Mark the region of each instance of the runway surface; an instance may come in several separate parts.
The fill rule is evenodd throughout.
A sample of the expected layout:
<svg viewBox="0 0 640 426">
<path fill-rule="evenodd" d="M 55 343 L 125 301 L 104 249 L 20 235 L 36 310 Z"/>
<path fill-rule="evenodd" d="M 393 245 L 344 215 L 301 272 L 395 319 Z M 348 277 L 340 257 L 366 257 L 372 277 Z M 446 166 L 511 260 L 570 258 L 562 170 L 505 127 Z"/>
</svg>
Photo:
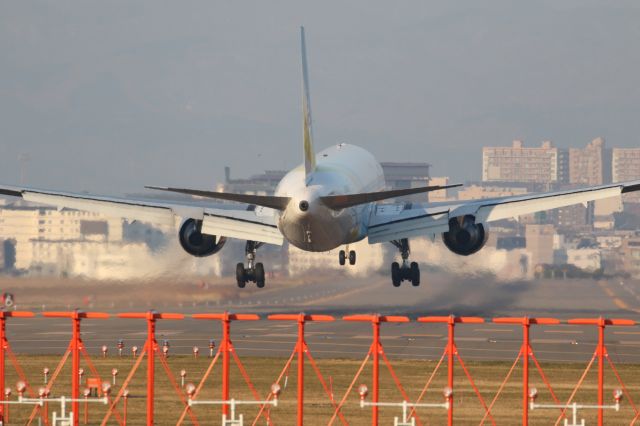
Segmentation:
<svg viewBox="0 0 640 426">
<path fill-rule="evenodd" d="M 196 301 L 174 305 L 163 303 L 157 309 L 163 312 L 180 312 L 189 315 L 194 312 L 218 312 L 257 313 L 263 318 L 272 313 L 320 313 L 333 315 L 338 321 L 308 324 L 306 336 L 311 352 L 317 357 L 362 358 L 367 353 L 371 340 L 371 324 L 340 321 L 343 315 L 367 313 L 406 315 L 413 320 L 420 316 L 453 314 L 486 318 L 487 323 L 456 326 L 456 341 L 461 355 L 467 360 L 514 360 L 521 344 L 521 326 L 491 324 L 490 318 L 502 316 L 554 317 L 559 319 L 608 317 L 640 320 L 640 286 L 639 282 L 581 280 L 498 283 L 488 278 L 478 277 L 456 278 L 439 272 L 424 276 L 424 283 L 416 289 L 405 282 L 401 288 L 393 288 L 387 277 L 375 276 L 370 279 L 339 278 L 328 282 L 286 286 L 273 282 L 264 290 L 248 289 L 217 302 Z M 537 357 L 543 361 L 588 361 L 593 354 L 597 340 L 597 327 L 560 325 L 552 326 L 534 326 L 531 331 L 532 345 Z M 446 325 L 412 323 L 382 325 L 383 346 L 389 358 L 439 359 L 446 343 Z M 251 356 L 289 356 L 296 340 L 296 323 L 259 320 L 232 323 L 232 339 L 239 354 Z M 7 328 L 8 338 L 16 353 L 63 353 L 68 344 L 71 329 L 69 320 L 37 318 L 31 319 L 9 319 Z M 105 343 L 113 355 L 118 338 L 124 339 L 128 356 L 133 345 L 141 347 L 146 336 L 144 320 L 107 319 L 82 322 L 83 339 L 90 352 L 97 354 Z M 168 339 L 172 353 L 190 354 L 194 345 L 198 346 L 202 355 L 207 355 L 209 338 L 219 342 L 221 331 L 219 322 L 188 319 L 180 321 L 158 321 L 158 340 Z M 607 327 L 606 341 L 612 361 L 640 363 L 640 327 Z M 145 311 L 152 306 L 144 302 L 121 309 L 97 306 L 91 310 L 116 312 Z"/>
</svg>

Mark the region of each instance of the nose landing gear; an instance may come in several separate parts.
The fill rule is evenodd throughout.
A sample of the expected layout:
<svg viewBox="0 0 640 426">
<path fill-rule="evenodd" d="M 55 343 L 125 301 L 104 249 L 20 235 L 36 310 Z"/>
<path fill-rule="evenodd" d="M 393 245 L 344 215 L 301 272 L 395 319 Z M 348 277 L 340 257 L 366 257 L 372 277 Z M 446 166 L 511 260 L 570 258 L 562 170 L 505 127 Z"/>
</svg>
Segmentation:
<svg viewBox="0 0 640 426">
<path fill-rule="evenodd" d="M 249 240 L 246 244 L 245 249 L 247 267 L 242 263 L 238 263 L 236 266 L 236 274 L 237 284 L 239 288 L 244 288 L 249 281 L 255 282 L 258 288 L 263 288 L 265 285 L 265 273 L 263 264 L 259 262 L 255 264 L 257 249 L 263 245 L 263 243 Z"/>
<path fill-rule="evenodd" d="M 402 259 L 402 266 L 397 262 L 393 262 L 391 266 L 391 273 L 392 283 L 394 287 L 399 287 L 404 280 L 411 282 L 413 286 L 420 286 L 420 272 L 418 262 L 409 262 L 409 257 L 410 251 L 408 239 L 404 239 L 391 241 L 391 243 L 399 249 Z"/>
</svg>

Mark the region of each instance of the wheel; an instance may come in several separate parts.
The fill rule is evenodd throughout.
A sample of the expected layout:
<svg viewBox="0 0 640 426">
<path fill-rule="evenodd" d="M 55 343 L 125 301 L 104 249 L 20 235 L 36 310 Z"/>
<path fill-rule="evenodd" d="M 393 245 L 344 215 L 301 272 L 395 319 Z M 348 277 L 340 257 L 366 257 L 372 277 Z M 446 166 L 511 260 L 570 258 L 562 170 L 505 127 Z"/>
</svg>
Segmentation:
<svg viewBox="0 0 640 426">
<path fill-rule="evenodd" d="M 244 288 L 246 284 L 245 271 L 244 264 L 242 263 L 237 263 L 236 268 L 236 274 L 237 284 L 239 288 Z"/>
<path fill-rule="evenodd" d="M 339 253 L 339 263 L 341 266 L 345 265 L 346 257 L 345 251 L 344 250 L 340 250 Z"/>
<path fill-rule="evenodd" d="M 255 268 L 255 273 L 254 271 L 256 282 L 256 284 L 258 288 L 263 288 L 265 285 L 265 275 L 264 268 L 262 263 L 256 263 Z"/>
<path fill-rule="evenodd" d="M 393 262 L 391 266 L 391 269 L 392 283 L 394 287 L 399 287 L 402 281 L 400 273 L 400 267 L 398 263 L 397 262 Z"/>
<path fill-rule="evenodd" d="M 419 286 L 420 284 L 420 272 L 418 263 L 414 262 L 411 262 L 410 267 L 410 282 L 411 280 L 413 286 Z"/>
<path fill-rule="evenodd" d="M 352 251 L 349 251 L 349 264 L 351 265 L 355 265 L 356 263 L 356 253 L 354 250 L 350 250 Z"/>
</svg>

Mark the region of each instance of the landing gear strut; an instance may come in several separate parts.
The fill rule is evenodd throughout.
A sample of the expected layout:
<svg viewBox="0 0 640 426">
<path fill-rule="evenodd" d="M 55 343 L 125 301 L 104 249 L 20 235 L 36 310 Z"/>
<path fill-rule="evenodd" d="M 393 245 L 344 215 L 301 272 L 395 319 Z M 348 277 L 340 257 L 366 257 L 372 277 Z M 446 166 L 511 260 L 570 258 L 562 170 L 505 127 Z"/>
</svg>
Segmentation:
<svg viewBox="0 0 640 426">
<path fill-rule="evenodd" d="M 263 243 L 254 241 L 248 240 L 245 247 L 246 262 L 247 266 L 242 263 L 238 263 L 236 266 L 236 278 L 238 287 L 243 288 L 245 287 L 246 283 L 250 281 L 255 282 L 258 288 L 263 288 L 265 285 L 265 275 L 263 263 L 255 263 L 257 249 L 263 245 Z"/>
<path fill-rule="evenodd" d="M 391 266 L 392 283 L 394 287 L 399 287 L 404 280 L 411 282 L 413 286 L 420 286 L 420 272 L 418 263 L 414 262 L 409 262 L 409 257 L 410 251 L 409 242 L 407 238 L 403 239 L 390 241 L 400 251 L 402 259 L 402 266 L 397 262 L 393 262 Z"/>
<path fill-rule="evenodd" d="M 340 250 L 339 253 L 339 265 L 344 266 L 346 262 L 347 258 L 347 252 L 344 250 Z M 349 252 L 348 250 L 348 260 L 350 265 L 355 265 L 356 263 L 356 253 L 354 250 L 350 250 Z"/>
</svg>

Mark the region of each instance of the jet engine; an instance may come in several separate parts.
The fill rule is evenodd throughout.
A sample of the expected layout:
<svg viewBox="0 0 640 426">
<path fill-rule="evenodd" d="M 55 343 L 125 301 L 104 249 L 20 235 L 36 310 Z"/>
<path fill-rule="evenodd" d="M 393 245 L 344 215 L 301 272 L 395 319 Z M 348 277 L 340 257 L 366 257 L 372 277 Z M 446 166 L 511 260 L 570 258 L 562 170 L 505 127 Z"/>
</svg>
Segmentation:
<svg viewBox="0 0 640 426">
<path fill-rule="evenodd" d="M 214 235 L 203 234 L 201 231 L 202 227 L 202 221 L 189 218 L 182 225 L 179 232 L 179 240 L 182 247 L 187 253 L 197 257 L 204 257 L 212 255 L 221 250 L 226 242 L 226 237 L 217 237 Z"/>
<path fill-rule="evenodd" d="M 467 256 L 475 253 L 481 249 L 485 244 L 488 238 L 488 231 L 482 223 L 476 224 L 474 216 L 470 215 L 466 215 L 449 219 L 449 231 L 442 234 L 442 238 L 444 243 L 449 250 L 459 255 Z"/>
</svg>

